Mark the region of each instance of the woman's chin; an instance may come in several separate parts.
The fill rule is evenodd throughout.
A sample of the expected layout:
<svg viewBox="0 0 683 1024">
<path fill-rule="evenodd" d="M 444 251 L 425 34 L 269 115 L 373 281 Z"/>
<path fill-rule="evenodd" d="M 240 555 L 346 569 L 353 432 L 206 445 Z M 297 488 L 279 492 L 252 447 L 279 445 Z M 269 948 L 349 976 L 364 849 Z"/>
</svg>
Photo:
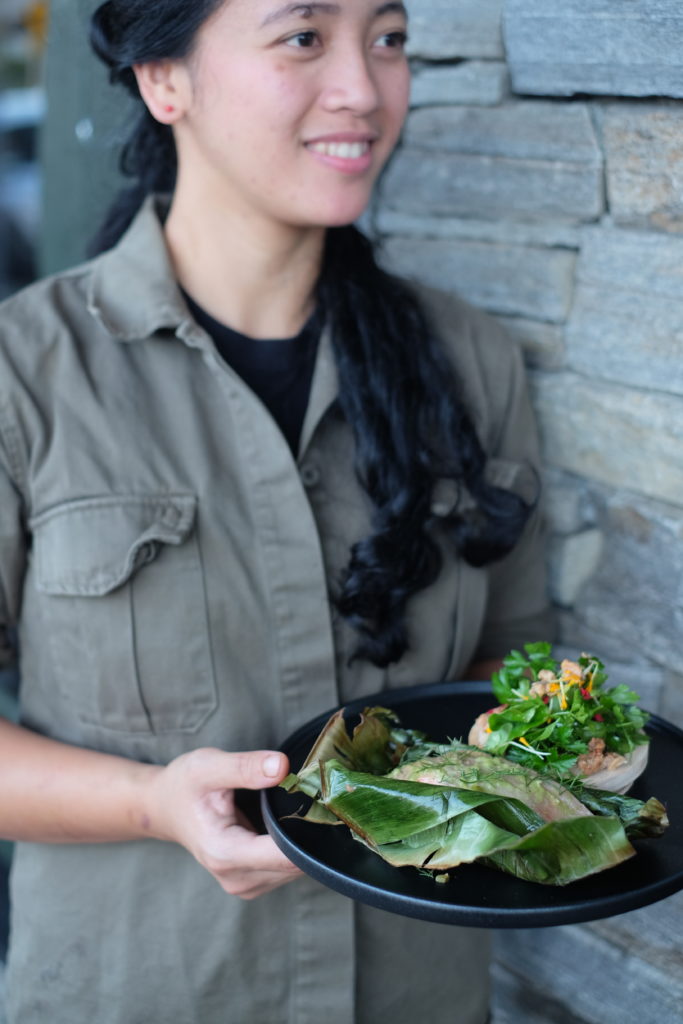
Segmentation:
<svg viewBox="0 0 683 1024">
<path fill-rule="evenodd" d="M 354 196 L 330 197 L 327 201 L 323 200 L 319 203 L 309 205 L 306 218 L 311 226 L 326 228 L 340 227 L 350 225 L 359 219 L 368 208 L 370 197 L 365 190 L 361 196 Z"/>
<path fill-rule="evenodd" d="M 368 202 L 352 205 L 348 204 L 341 208 L 338 208 L 330 211 L 321 222 L 321 226 L 328 228 L 343 227 L 354 223 L 364 214 L 368 206 Z"/>
</svg>

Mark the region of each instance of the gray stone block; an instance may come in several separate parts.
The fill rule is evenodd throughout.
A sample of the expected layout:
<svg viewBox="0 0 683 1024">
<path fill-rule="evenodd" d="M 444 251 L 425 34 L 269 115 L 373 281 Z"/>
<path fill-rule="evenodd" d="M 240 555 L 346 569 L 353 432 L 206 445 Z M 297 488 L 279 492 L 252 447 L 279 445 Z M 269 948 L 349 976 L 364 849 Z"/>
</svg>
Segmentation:
<svg viewBox="0 0 683 1024">
<path fill-rule="evenodd" d="M 549 466 L 543 468 L 543 503 L 544 517 L 550 531 L 555 534 L 566 535 L 577 533 L 587 527 L 594 526 L 597 521 L 597 512 L 587 484 Z"/>
<path fill-rule="evenodd" d="M 409 51 L 410 55 L 433 59 L 474 58 L 501 58 L 504 54 L 501 32 L 501 21 L 503 0 L 456 0 L 421 0 L 416 4 L 410 5 L 410 36 Z"/>
<path fill-rule="evenodd" d="M 608 629 L 596 627 L 579 619 L 575 610 L 559 609 L 557 617 L 558 621 L 558 636 L 562 644 L 574 650 L 584 650 L 593 652 L 609 666 L 615 664 L 624 657 L 624 643 L 623 636 L 612 636 Z M 661 705 L 657 694 L 664 687 L 661 683 L 654 695 L 649 692 L 651 688 L 647 684 L 643 694 L 645 707 L 654 712 L 661 713 Z M 642 653 L 633 651 L 634 657 L 641 664 Z M 645 667 L 651 669 L 651 663 L 646 660 Z M 639 679 L 638 686 L 642 685 Z M 634 650 L 629 646 L 629 651 Z"/>
<path fill-rule="evenodd" d="M 524 102 L 512 101 L 496 108 L 467 108 L 439 107 L 416 111 L 409 117 L 404 135 L 407 146 L 457 153 L 596 166 L 602 166 L 602 154 L 596 138 L 587 106 L 581 103 L 563 104 L 548 101 L 533 100 Z"/>
<path fill-rule="evenodd" d="M 397 273 L 421 280 L 432 286 L 456 292 L 476 305 L 498 314 L 535 318 L 553 322 L 564 321 L 570 307 L 575 259 L 574 253 L 493 244 L 395 237 L 389 240 L 384 247 L 383 261 Z"/>
<path fill-rule="evenodd" d="M 683 956 L 680 939 L 683 926 L 683 893 L 680 892 L 651 906 L 604 921 L 595 922 L 588 926 L 591 932 L 628 954 L 635 952 L 654 967 L 665 973 L 670 972 L 680 982 L 683 977 Z"/>
<path fill-rule="evenodd" d="M 544 373 L 534 375 L 534 399 L 540 424 L 546 460 L 553 466 L 616 488 L 628 487 L 632 491 L 679 505 L 683 494 L 683 399 L 677 396 L 637 390 L 598 381 L 572 373 Z"/>
<path fill-rule="evenodd" d="M 572 164 L 552 164 L 547 162 L 450 153 L 432 153 L 426 156 L 424 150 L 404 149 L 393 163 L 383 183 L 382 196 L 386 206 L 398 206 L 403 210 L 424 212 L 432 216 L 451 215 L 461 217 L 539 220 L 550 218 L 574 221 L 591 221 L 598 218 L 603 209 L 602 176 L 599 168 Z"/>
<path fill-rule="evenodd" d="M 604 540 L 602 532 L 597 529 L 588 529 L 572 535 L 553 538 L 550 544 L 550 591 L 553 602 L 562 607 L 573 607 L 582 590 L 597 570 L 602 552 Z"/>
<path fill-rule="evenodd" d="M 680 1008 L 683 1003 L 683 978 L 672 976 L 639 959 L 637 945 L 627 952 L 605 941 L 585 926 L 566 926 L 549 929 L 506 930 L 497 934 L 495 941 L 496 956 L 501 969 L 508 972 L 508 1020 L 514 1022 L 541 1021 L 562 1024 L 640 1024 L 658 1021 L 674 1022 L 680 1018 Z M 680 935 L 680 921 L 675 933 Z"/>
<path fill-rule="evenodd" d="M 535 102 L 527 104 L 513 103 L 499 108 L 447 107 L 419 109 L 410 116 L 405 134 L 405 143 L 384 177 L 381 193 L 384 206 L 406 213 L 437 216 L 468 217 L 477 219 L 587 221 L 598 219 L 604 207 L 602 159 L 585 106 L 557 108 L 554 104 Z"/>
<path fill-rule="evenodd" d="M 495 105 L 501 102 L 506 94 L 507 84 L 507 71 L 505 63 L 493 61 L 472 61 L 463 62 L 454 66 L 449 65 L 425 68 L 416 72 L 413 78 L 411 97 L 411 106 L 416 107 L 449 104 L 466 104 L 485 106 Z"/>
<path fill-rule="evenodd" d="M 514 90 L 522 94 L 566 96 L 576 94 L 683 97 L 683 11 L 678 0 L 574 0 L 506 0 L 504 7 L 503 33 Z"/>
<path fill-rule="evenodd" d="M 598 108 L 598 116 L 602 131 L 606 161 L 609 208 L 615 223 L 638 226 L 644 225 L 671 232 L 683 232 L 683 151 L 680 144 L 683 131 L 683 110 L 680 105 L 621 103 Z"/>
<path fill-rule="evenodd" d="M 683 276 L 682 260 L 683 254 L 683 239 L 653 232 L 612 230 L 608 227 L 586 227 L 581 230 L 581 257 L 578 269 L 578 277 L 581 282 L 601 287 L 607 292 L 617 286 L 622 290 L 645 295 L 650 294 L 658 299 L 678 299 L 681 295 Z"/>
<path fill-rule="evenodd" d="M 574 617 L 596 634 L 608 636 L 620 643 L 622 662 L 631 655 L 636 659 L 646 658 L 657 664 L 678 671 L 683 657 L 683 544 L 683 509 L 621 495 L 609 498 L 601 525 L 606 538 L 599 568 L 574 604 Z"/>
<path fill-rule="evenodd" d="M 551 988 L 542 994 L 534 987 L 529 986 L 513 971 L 508 969 L 498 962 L 493 963 L 491 973 L 492 989 L 491 1008 L 492 1012 L 490 1024 L 588 1024 L 585 1020 L 576 1018 L 563 1003 L 555 999 Z"/>
<path fill-rule="evenodd" d="M 680 728 L 683 728 L 683 676 L 677 673 L 671 672 L 667 674 L 666 683 L 659 710 L 662 716 Z"/>
<path fill-rule="evenodd" d="M 683 395 L 683 289 L 683 238 L 605 229 L 588 229 L 585 234 L 577 270 L 577 291 L 566 333 L 568 366 L 589 376 Z"/>
<path fill-rule="evenodd" d="M 424 238 L 458 239 L 524 246 L 571 249 L 579 251 L 583 238 L 582 227 L 555 221 L 535 223 L 501 220 L 481 220 L 446 216 L 436 217 L 423 216 L 418 213 L 410 213 L 380 205 L 377 210 L 376 227 L 380 235 L 418 236 Z"/>
</svg>

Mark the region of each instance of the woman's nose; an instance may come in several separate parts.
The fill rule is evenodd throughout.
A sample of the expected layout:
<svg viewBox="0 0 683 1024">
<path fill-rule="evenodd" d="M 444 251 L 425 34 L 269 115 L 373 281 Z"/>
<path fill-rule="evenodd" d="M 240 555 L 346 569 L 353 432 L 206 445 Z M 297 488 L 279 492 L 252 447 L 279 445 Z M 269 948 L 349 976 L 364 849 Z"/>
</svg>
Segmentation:
<svg viewBox="0 0 683 1024">
<path fill-rule="evenodd" d="M 373 69 L 368 58 L 364 53 L 345 51 L 339 54 L 336 60 L 327 69 L 323 99 L 324 106 L 330 110 L 348 110 L 358 115 L 368 115 L 377 109 L 380 103 L 379 89 L 373 73 Z"/>
</svg>

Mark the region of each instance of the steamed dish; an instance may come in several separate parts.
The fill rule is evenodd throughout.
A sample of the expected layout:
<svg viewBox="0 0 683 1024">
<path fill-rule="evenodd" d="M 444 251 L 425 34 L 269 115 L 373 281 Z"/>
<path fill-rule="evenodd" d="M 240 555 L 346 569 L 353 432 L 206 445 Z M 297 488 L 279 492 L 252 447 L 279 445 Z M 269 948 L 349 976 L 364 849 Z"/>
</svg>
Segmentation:
<svg viewBox="0 0 683 1024">
<path fill-rule="evenodd" d="M 637 854 L 632 841 L 658 837 L 668 825 L 665 806 L 654 796 L 646 801 L 585 783 L 600 777 L 600 773 L 632 771 L 636 753 L 647 748 L 647 736 L 639 736 L 647 716 L 633 714 L 624 689 L 608 697 L 601 691 L 603 670 L 593 658 L 587 665 L 556 666 L 565 676 L 538 676 L 551 667 L 539 667 L 535 678 L 528 678 L 528 667 L 497 682 L 509 697 L 508 707 L 524 713 L 506 720 L 500 706 L 476 721 L 474 735 L 487 749 L 455 739 L 440 744 L 403 724 L 393 711 L 380 707 L 367 707 L 350 733 L 342 709 L 329 719 L 298 773 L 289 775 L 281 785 L 290 792 L 301 792 L 312 798 L 309 808 L 294 815 L 316 825 L 347 826 L 354 838 L 395 867 L 413 867 L 443 883 L 458 866 L 476 861 L 523 879 L 548 885 L 564 885 L 614 866 Z M 606 699 L 620 709 L 609 722 L 570 711 L 578 697 L 570 690 L 574 685 L 586 710 L 593 710 L 582 690 L 596 692 L 595 705 L 607 710 Z M 580 758 L 597 752 L 593 739 L 603 740 L 601 768 L 589 774 Z M 540 744 L 536 729 L 563 740 L 551 752 L 531 747 L 530 735 Z M 548 661 L 547 645 L 528 645 L 527 655 Z M 574 717 L 591 735 L 573 738 Z M 544 710 L 545 725 L 535 719 L 537 706 Z M 605 761 L 604 750 L 623 759 Z M 494 744 L 505 745 L 505 754 L 490 749 Z M 549 688 L 531 692 L 536 681 Z M 582 681 L 568 684 L 570 671 Z M 623 752 L 607 744 L 624 743 Z M 557 713 L 551 702 L 559 692 Z M 521 666 L 522 655 L 516 654 L 516 665 Z"/>
</svg>

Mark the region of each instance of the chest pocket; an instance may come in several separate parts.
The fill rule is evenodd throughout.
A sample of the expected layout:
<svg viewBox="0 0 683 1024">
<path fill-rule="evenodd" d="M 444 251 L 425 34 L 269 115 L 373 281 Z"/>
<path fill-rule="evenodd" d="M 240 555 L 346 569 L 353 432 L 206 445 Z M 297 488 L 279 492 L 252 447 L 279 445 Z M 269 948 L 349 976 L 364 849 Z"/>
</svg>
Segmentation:
<svg viewBox="0 0 683 1024">
<path fill-rule="evenodd" d="M 33 519 L 35 596 L 52 658 L 54 675 L 63 699 L 80 721 L 106 729 L 136 733 L 158 733 L 197 730 L 215 708 L 217 700 L 211 656 L 204 582 L 195 524 L 197 500 L 191 495 L 111 496 L 69 502 Z"/>
</svg>

